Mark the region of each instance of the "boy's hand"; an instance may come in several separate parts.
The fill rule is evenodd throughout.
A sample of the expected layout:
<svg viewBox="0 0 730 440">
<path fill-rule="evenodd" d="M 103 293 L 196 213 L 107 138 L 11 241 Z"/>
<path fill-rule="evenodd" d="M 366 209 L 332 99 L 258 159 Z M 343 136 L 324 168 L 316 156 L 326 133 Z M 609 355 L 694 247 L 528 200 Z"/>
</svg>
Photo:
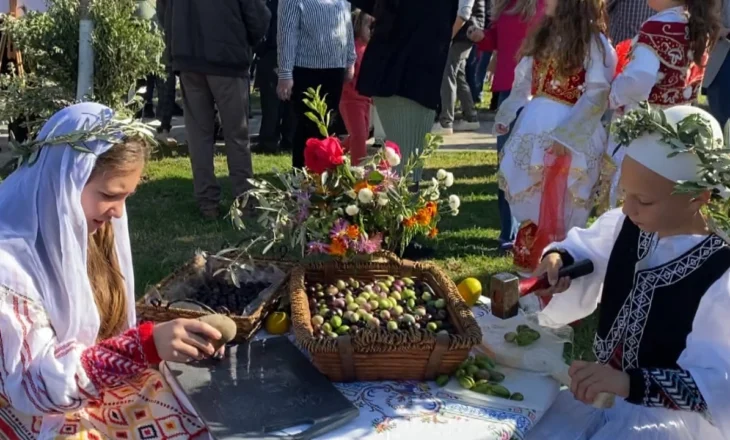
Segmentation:
<svg viewBox="0 0 730 440">
<path fill-rule="evenodd" d="M 559 270 L 563 267 L 563 263 L 562 259 L 558 253 L 550 253 L 544 257 L 534 273 L 535 276 L 541 276 L 546 274 L 550 285 L 549 288 L 536 291 L 534 295 L 541 296 L 550 296 L 557 293 L 561 293 L 567 290 L 571 284 L 571 279 L 568 277 L 564 277 L 558 280 Z"/>
<path fill-rule="evenodd" d="M 592 405 L 600 393 L 610 393 L 625 398 L 629 397 L 630 385 L 630 379 L 628 374 L 624 372 L 602 364 L 580 361 L 575 361 L 570 365 L 569 374 L 571 378 L 571 384 L 570 388 L 576 399 L 587 404 Z"/>
<path fill-rule="evenodd" d="M 467 38 L 472 41 L 472 42 L 477 43 L 483 40 L 485 36 L 484 31 L 480 29 L 475 26 L 470 26 L 467 30 Z"/>
<path fill-rule="evenodd" d="M 509 132 L 509 127 L 499 123 L 495 123 L 494 128 L 495 135 L 496 134 L 500 136 L 505 135 Z"/>
</svg>

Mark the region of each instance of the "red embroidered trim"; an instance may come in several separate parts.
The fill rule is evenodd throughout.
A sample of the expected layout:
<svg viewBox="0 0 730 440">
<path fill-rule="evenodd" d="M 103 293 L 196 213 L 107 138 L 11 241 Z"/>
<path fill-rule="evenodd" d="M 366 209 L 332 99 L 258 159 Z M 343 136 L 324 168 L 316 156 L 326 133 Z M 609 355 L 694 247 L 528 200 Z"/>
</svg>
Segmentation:
<svg viewBox="0 0 730 440">
<path fill-rule="evenodd" d="M 155 324 L 151 322 L 145 322 L 139 326 L 139 337 L 143 352 L 146 357 L 148 364 L 153 365 L 159 364 L 162 360 L 159 356 L 153 334 Z"/>
<path fill-rule="evenodd" d="M 140 329 L 139 327 L 128 330 L 120 336 L 110 338 L 84 350 L 81 357 L 81 363 L 88 376 L 98 391 L 120 385 L 126 379 L 135 376 L 145 371 L 150 365 L 147 360 L 140 339 Z"/>
</svg>

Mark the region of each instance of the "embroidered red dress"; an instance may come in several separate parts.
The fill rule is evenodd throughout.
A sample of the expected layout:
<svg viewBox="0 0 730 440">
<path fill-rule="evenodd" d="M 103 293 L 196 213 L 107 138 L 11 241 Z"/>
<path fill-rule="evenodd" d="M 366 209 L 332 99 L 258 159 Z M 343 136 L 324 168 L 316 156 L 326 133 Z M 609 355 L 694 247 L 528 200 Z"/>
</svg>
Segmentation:
<svg viewBox="0 0 730 440">
<path fill-rule="evenodd" d="M 613 82 L 609 96 L 610 106 L 615 112 L 615 116 L 619 116 L 635 108 L 639 103 L 647 101 L 651 105 L 662 107 L 693 104 L 697 100 L 704 75 L 704 67 L 696 64 L 689 45 L 689 31 L 687 11 L 684 7 L 674 7 L 658 13 L 643 24 L 638 35 L 633 41 L 629 63 Z M 612 155 L 616 170 L 611 179 L 609 206 L 614 208 L 619 203 L 618 184 L 624 152 L 613 138 L 609 141 L 608 153 Z M 707 59 L 706 52 L 702 58 Z"/>
<path fill-rule="evenodd" d="M 535 268 L 544 247 L 551 241 L 562 239 L 561 234 L 575 226 L 584 226 L 594 199 L 594 189 L 600 169 L 600 160 L 605 152 L 607 135 L 600 121 L 606 107 L 608 93 L 616 64 L 615 53 L 605 37 L 600 36 L 600 42 L 594 39 L 583 67 L 569 76 L 560 76 L 549 60 L 536 60 L 531 57 L 522 58 L 517 68 L 514 85 L 509 97 L 500 107 L 494 123 L 507 127 L 513 122 L 519 109 L 523 109 L 502 152 L 498 177 L 500 188 L 504 190 L 513 215 L 521 223 L 514 249 L 514 268 L 523 273 L 529 273 Z M 558 162 L 548 151 L 556 141 L 570 150 L 570 155 Z M 562 184 L 556 186 L 556 169 Z"/>
</svg>

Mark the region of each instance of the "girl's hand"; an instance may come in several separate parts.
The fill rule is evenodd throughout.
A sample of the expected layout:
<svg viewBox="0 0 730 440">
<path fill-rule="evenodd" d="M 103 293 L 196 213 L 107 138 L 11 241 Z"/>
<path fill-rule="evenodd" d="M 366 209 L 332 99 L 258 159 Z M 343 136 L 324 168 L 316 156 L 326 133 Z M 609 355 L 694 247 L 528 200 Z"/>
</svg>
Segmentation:
<svg viewBox="0 0 730 440">
<path fill-rule="evenodd" d="M 551 147 L 551 152 L 556 156 L 561 157 L 569 153 L 568 149 L 562 144 L 558 142 L 554 142 Z"/>
<path fill-rule="evenodd" d="M 558 253 L 549 253 L 544 257 L 535 271 L 533 275 L 538 277 L 543 275 L 547 275 L 548 280 L 550 287 L 546 289 L 539 290 L 535 292 L 535 296 L 550 296 L 557 293 L 561 293 L 567 290 L 571 284 L 571 279 L 568 277 L 564 277 L 558 280 L 559 270 L 563 267 L 563 263 L 562 259 Z"/>
<path fill-rule="evenodd" d="M 629 397 L 630 385 L 630 379 L 628 374 L 622 371 L 618 370 L 606 365 L 581 361 L 573 361 L 568 372 L 571 378 L 571 384 L 570 388 L 576 399 L 587 404 L 592 405 L 599 393 L 610 393 L 625 398 Z"/>
<path fill-rule="evenodd" d="M 494 130 L 495 134 L 500 135 L 506 135 L 509 131 L 509 127 L 504 125 L 504 124 L 499 123 L 495 123 L 494 128 Z"/>
<path fill-rule="evenodd" d="M 215 355 L 215 350 L 210 341 L 221 339 L 220 331 L 205 323 L 197 320 L 180 318 L 168 322 L 157 324 L 153 331 L 153 337 L 159 356 L 162 360 L 183 363 Z"/>
<path fill-rule="evenodd" d="M 481 41 L 485 38 L 485 35 L 483 30 L 478 28 L 475 26 L 470 26 L 467 30 L 467 38 L 472 41 L 472 42 L 477 43 Z"/>
<path fill-rule="evenodd" d="M 346 69 L 345 78 L 345 82 L 349 82 L 353 80 L 355 73 L 355 68 L 353 64 L 352 66 L 350 66 Z"/>
<path fill-rule="evenodd" d="M 290 100 L 294 83 L 292 79 L 279 79 L 277 86 L 277 94 L 280 100 L 285 101 Z"/>
</svg>

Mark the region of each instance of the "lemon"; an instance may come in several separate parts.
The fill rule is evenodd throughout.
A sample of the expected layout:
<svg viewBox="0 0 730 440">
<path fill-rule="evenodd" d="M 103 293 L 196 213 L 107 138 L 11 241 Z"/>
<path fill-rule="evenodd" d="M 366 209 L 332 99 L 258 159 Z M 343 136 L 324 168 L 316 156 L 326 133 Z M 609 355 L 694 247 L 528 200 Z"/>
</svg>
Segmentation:
<svg viewBox="0 0 730 440">
<path fill-rule="evenodd" d="M 286 333 L 289 329 L 290 324 L 288 316 L 285 312 L 278 311 L 272 313 L 266 318 L 265 325 L 265 329 L 269 334 L 276 335 L 281 335 Z"/>
<path fill-rule="evenodd" d="M 470 307 L 475 305 L 477 301 L 480 297 L 482 293 L 482 286 L 479 280 L 472 278 L 467 278 L 461 282 L 458 286 L 458 290 L 461 296 L 464 300 Z"/>
</svg>

